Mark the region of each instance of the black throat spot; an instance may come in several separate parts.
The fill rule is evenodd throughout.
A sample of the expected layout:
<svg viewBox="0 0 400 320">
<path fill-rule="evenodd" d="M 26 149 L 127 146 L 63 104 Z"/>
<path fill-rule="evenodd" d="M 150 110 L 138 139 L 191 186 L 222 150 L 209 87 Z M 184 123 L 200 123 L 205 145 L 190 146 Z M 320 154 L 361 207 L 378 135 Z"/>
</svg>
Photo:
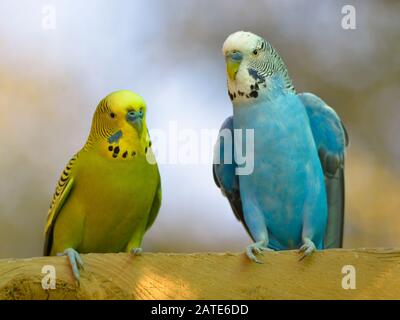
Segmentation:
<svg viewBox="0 0 400 320">
<path fill-rule="evenodd" d="M 112 153 L 112 157 L 115 158 L 117 158 L 119 151 L 119 147 L 117 146 L 114 147 L 113 145 L 109 145 L 107 149 L 108 149 L 108 151 Z"/>
<path fill-rule="evenodd" d="M 228 89 L 228 94 L 231 100 L 231 101 L 235 100 L 237 96 L 244 96 L 248 99 L 253 98 L 257 98 L 259 95 L 260 85 L 262 85 L 265 89 L 266 87 L 265 77 L 260 74 L 257 70 L 252 68 L 248 68 L 248 72 L 251 77 L 255 80 L 254 84 L 251 84 L 249 88 L 249 92 L 243 92 L 239 90 L 236 94 L 236 92 L 230 92 Z"/>
<path fill-rule="evenodd" d="M 121 152 L 120 148 L 118 145 L 114 146 L 113 145 L 109 145 L 107 149 L 108 149 L 108 151 L 112 153 L 112 157 L 115 158 L 117 158 L 121 153 L 121 157 L 125 159 L 129 158 L 127 156 L 134 157 L 137 155 L 136 151 L 129 152 L 128 150 Z M 146 153 L 147 151 L 147 146 L 146 148 Z M 150 142 L 149 147 L 151 144 Z"/>
<path fill-rule="evenodd" d="M 249 95 L 249 96 L 253 98 L 257 98 L 258 96 L 258 92 L 256 91 L 251 91 Z"/>
</svg>

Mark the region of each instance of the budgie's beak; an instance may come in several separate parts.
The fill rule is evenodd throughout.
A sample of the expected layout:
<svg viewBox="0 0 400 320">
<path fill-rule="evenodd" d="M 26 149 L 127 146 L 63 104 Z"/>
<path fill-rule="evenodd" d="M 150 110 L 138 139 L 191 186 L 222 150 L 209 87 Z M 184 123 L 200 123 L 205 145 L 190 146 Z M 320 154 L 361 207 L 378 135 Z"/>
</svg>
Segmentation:
<svg viewBox="0 0 400 320">
<path fill-rule="evenodd" d="M 138 133 L 139 136 L 141 136 L 143 129 L 143 119 L 144 115 L 142 110 L 138 111 L 136 111 L 132 110 L 127 113 L 126 120 L 135 128 Z"/>
<path fill-rule="evenodd" d="M 233 81 L 235 80 L 237 72 L 238 72 L 240 65 L 243 59 L 243 56 L 241 52 L 237 51 L 230 51 L 226 53 L 226 59 L 227 73 L 230 79 Z"/>
</svg>

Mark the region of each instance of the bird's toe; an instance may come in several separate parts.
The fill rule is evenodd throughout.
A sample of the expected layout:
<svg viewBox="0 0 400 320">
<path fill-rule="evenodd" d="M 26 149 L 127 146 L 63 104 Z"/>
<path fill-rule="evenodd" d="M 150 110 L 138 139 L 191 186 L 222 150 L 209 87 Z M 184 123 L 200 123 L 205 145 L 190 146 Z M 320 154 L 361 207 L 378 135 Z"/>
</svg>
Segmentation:
<svg viewBox="0 0 400 320">
<path fill-rule="evenodd" d="M 143 249 L 139 247 L 135 248 L 133 248 L 130 250 L 130 254 L 134 256 L 138 255 L 142 255 L 141 254 L 143 251 Z"/>
<path fill-rule="evenodd" d="M 299 260 L 300 261 L 307 257 L 308 256 L 310 256 L 316 249 L 315 245 L 311 240 L 307 239 L 306 239 L 303 245 L 300 247 L 299 252 L 300 253 L 302 253 L 302 255 Z"/>
<path fill-rule="evenodd" d="M 59 253 L 56 255 L 61 256 L 67 256 L 74 276 L 78 283 L 80 282 L 80 275 L 79 268 L 83 269 L 84 267 L 84 263 L 81 257 L 77 251 L 72 248 L 67 248 L 63 253 Z"/>
</svg>

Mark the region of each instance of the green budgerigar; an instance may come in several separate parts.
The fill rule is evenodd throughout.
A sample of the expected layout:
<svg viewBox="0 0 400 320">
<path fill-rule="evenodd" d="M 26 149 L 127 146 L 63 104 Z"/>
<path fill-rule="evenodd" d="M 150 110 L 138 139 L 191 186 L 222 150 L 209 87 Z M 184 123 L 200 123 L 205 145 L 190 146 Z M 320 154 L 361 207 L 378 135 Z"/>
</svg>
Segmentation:
<svg viewBox="0 0 400 320">
<path fill-rule="evenodd" d="M 68 163 L 59 180 L 48 215 L 45 230 L 44 255 L 66 255 L 69 259 L 75 279 L 80 280 L 79 267 L 83 267 L 83 262 L 78 253 L 100 252 L 127 252 L 138 255 L 143 249 L 140 248 L 144 234 L 154 222 L 161 204 L 161 182 L 157 164 L 156 164 L 146 123 L 146 103 L 139 95 L 127 90 L 122 90 L 110 94 L 99 103 L 95 112 L 90 133 L 85 145 Z"/>
</svg>

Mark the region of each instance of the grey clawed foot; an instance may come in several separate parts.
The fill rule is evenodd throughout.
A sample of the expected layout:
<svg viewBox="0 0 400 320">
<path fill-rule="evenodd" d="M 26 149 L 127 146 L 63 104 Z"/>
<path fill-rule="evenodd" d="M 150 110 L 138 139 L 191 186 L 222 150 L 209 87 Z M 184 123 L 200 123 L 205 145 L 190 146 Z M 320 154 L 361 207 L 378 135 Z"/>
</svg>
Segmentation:
<svg viewBox="0 0 400 320">
<path fill-rule="evenodd" d="M 304 239 L 304 244 L 300 247 L 299 251 L 300 255 L 302 252 L 302 255 L 299 260 L 300 261 L 309 256 L 315 251 L 316 251 L 316 247 L 314 243 L 309 239 L 307 238 Z"/>
<path fill-rule="evenodd" d="M 262 264 L 263 262 L 256 257 L 256 254 L 260 254 L 262 255 L 264 251 L 274 251 L 266 246 L 266 241 L 260 241 L 249 245 L 246 249 L 246 253 L 249 259 L 257 263 Z"/>
<path fill-rule="evenodd" d="M 130 254 L 134 256 L 141 255 L 141 254 L 143 251 L 143 249 L 139 247 L 137 248 L 133 248 L 130 250 Z"/>
<path fill-rule="evenodd" d="M 84 269 L 84 263 L 78 252 L 72 248 L 68 248 L 62 253 L 58 253 L 57 256 L 67 256 L 72 269 L 73 274 L 78 283 L 80 282 L 80 274 L 79 269 L 80 267 L 83 271 Z"/>
</svg>

